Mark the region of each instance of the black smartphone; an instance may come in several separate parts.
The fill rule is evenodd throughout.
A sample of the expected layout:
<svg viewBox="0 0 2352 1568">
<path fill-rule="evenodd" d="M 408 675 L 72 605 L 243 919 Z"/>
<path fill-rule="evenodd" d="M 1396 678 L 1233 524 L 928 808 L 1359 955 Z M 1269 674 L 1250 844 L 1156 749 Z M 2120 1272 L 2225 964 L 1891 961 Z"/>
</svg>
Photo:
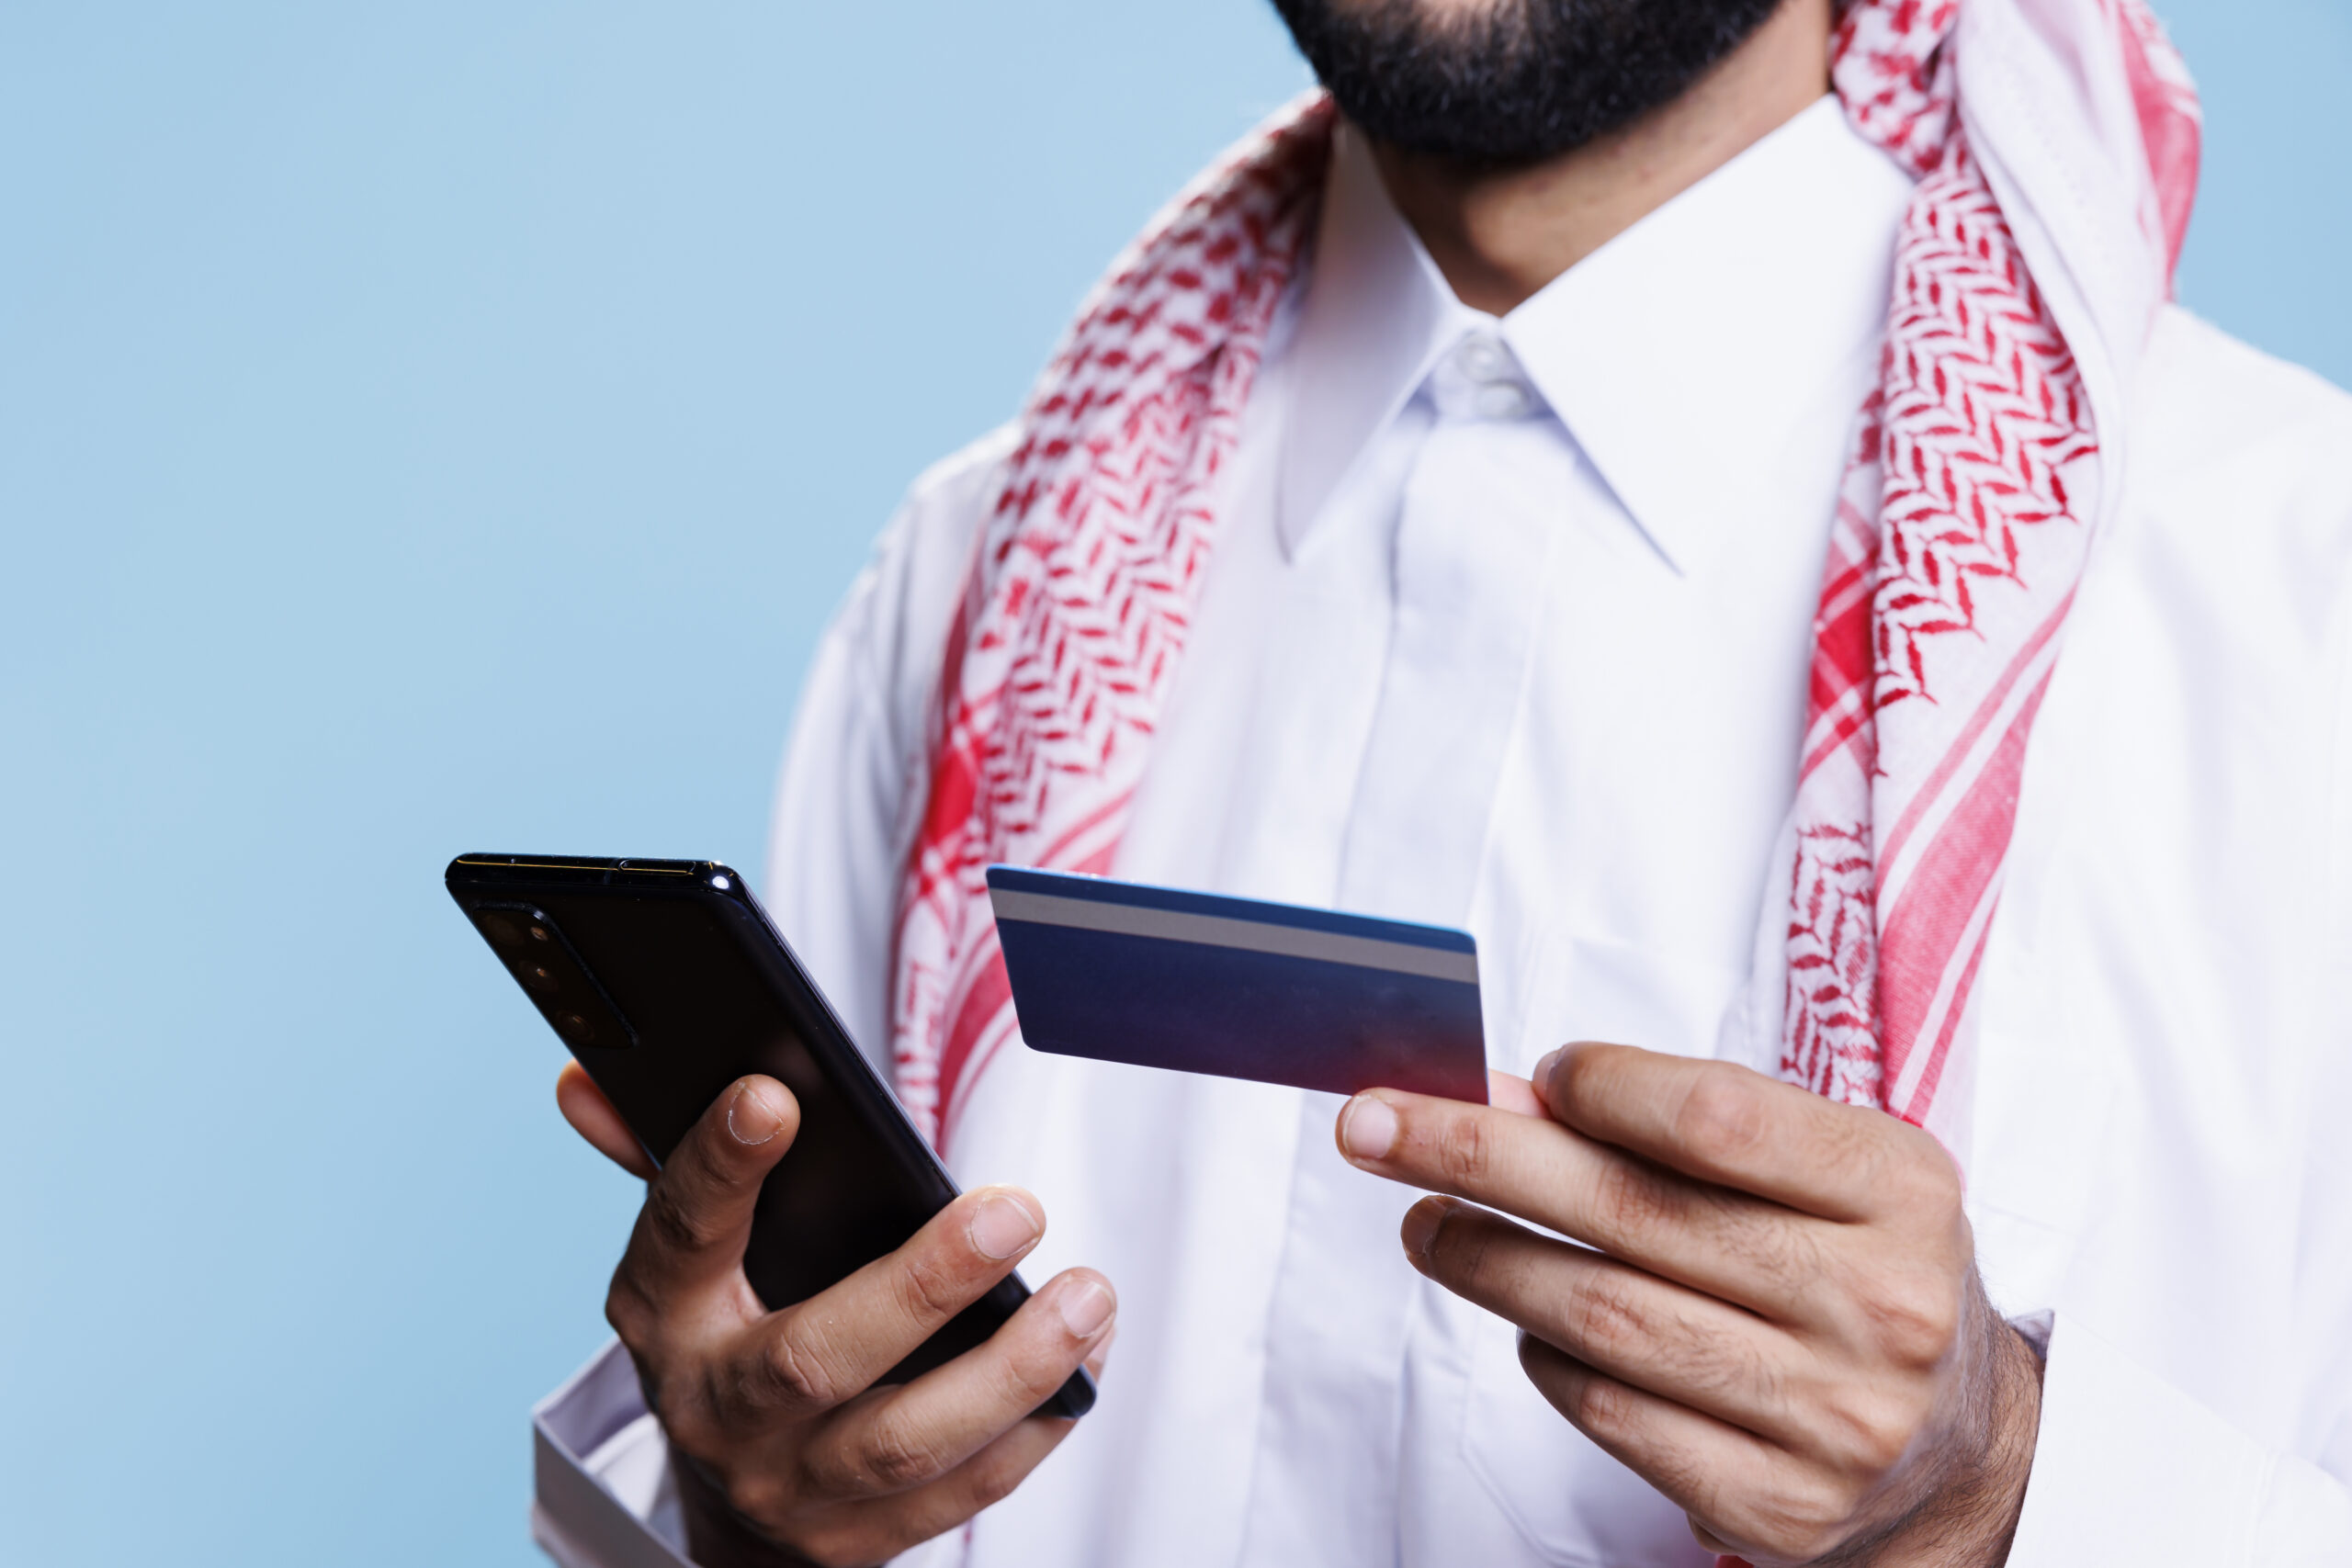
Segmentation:
<svg viewBox="0 0 2352 1568">
<path fill-rule="evenodd" d="M 802 1122 L 793 1145 L 763 1182 L 743 1263 L 749 1283 L 771 1311 L 805 1300 L 899 1247 L 958 1190 L 735 872 L 713 862 L 469 853 L 453 860 L 445 874 L 448 892 L 659 1165 L 729 1083 L 755 1072 L 781 1080 L 798 1098 Z M 1030 1294 L 1016 1274 L 961 1312 L 889 1373 L 885 1382 L 905 1382 L 985 1341 Z M 1076 1417 L 1092 1406 L 1096 1388 L 1080 1368 L 1040 1412 Z"/>
</svg>

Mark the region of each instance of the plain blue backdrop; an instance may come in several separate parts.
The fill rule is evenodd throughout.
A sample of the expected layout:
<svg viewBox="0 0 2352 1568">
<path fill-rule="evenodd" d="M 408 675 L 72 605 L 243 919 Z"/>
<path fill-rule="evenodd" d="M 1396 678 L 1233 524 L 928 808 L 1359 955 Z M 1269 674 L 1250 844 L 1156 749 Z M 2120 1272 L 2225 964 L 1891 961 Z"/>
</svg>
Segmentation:
<svg viewBox="0 0 2352 1568">
<path fill-rule="evenodd" d="M 445 901 L 438 870 L 469 847 L 760 858 L 767 789 L 811 642 L 898 493 L 922 465 L 1009 415 L 1075 299 L 1118 244 L 1197 164 L 1306 80 L 1263 0 L 866 4 L 126 5 L 10 3 L 0 17 L 0 1559 L 21 1563 L 525 1563 L 528 1405 L 602 1339 L 601 1294 L 638 1194 L 562 1129 L 548 1090 L 561 1051 Z M 2206 89 L 2210 162 L 2182 282 L 2187 301 L 2257 344 L 2350 381 L 2352 0 L 2174 0 L 2164 7 Z"/>
</svg>

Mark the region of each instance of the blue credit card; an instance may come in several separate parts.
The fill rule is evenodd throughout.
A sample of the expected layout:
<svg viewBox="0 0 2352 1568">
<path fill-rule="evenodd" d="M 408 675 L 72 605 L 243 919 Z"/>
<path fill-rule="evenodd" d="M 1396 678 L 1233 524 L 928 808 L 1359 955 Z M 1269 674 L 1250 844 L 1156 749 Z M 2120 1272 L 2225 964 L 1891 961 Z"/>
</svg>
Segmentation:
<svg viewBox="0 0 2352 1568">
<path fill-rule="evenodd" d="M 1348 1094 L 1379 1086 L 1486 1104 L 1487 1092 L 1475 940 L 1466 932 L 1245 899 L 1153 887 L 1095 877 L 993 865 L 986 873 L 1001 950 L 1023 1041 L 1038 1051 Z"/>
</svg>

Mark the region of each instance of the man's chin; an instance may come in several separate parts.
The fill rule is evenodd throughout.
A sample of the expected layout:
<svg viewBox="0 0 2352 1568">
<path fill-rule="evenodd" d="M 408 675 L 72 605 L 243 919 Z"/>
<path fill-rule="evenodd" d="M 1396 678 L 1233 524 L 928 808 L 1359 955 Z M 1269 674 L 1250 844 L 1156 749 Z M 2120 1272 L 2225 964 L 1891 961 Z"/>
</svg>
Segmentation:
<svg viewBox="0 0 2352 1568">
<path fill-rule="evenodd" d="M 1485 166 L 1529 164 L 1571 151 L 1672 100 L 1742 42 L 1779 6 L 1778 0 L 1273 0 L 1297 45 L 1349 119 L 1374 140 L 1402 152 Z"/>
</svg>

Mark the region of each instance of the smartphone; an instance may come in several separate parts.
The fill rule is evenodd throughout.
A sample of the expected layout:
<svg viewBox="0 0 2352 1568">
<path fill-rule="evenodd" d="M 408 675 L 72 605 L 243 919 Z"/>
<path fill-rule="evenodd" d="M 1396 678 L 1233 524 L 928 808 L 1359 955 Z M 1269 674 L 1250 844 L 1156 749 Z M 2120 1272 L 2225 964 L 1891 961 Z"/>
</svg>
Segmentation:
<svg viewBox="0 0 2352 1568">
<path fill-rule="evenodd" d="M 805 1300 L 902 1245 L 958 1190 L 734 870 L 712 862 L 468 853 L 449 863 L 445 884 L 459 907 L 659 1166 L 728 1085 L 751 1072 L 779 1079 L 798 1098 L 802 1122 L 794 1144 L 763 1184 L 743 1261 L 749 1283 L 771 1311 Z M 984 1342 L 1030 1294 L 1016 1274 L 966 1308 L 885 1377 L 904 1382 Z M 1040 1411 L 1075 1418 L 1093 1405 L 1095 1384 L 1080 1368 Z"/>
</svg>

